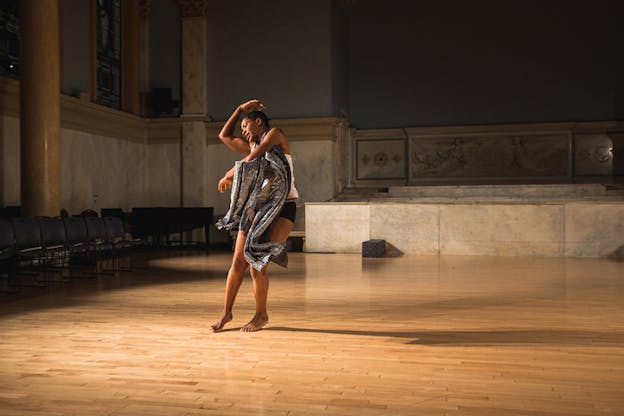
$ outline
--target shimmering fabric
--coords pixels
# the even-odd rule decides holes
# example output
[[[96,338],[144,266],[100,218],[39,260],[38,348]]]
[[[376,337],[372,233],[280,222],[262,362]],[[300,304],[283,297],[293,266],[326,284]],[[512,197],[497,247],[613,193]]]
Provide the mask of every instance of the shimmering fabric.
[[[283,206],[290,189],[291,179],[291,173],[289,164],[284,154],[279,146],[275,146],[263,156],[249,162],[236,162],[231,195],[230,208],[224,217],[215,224],[220,229],[224,228],[230,230],[236,228],[248,232],[244,248],[244,257],[251,266],[260,271],[271,261],[286,268],[288,262],[286,249],[284,243],[270,242],[264,241],[272,223],[278,216]]]

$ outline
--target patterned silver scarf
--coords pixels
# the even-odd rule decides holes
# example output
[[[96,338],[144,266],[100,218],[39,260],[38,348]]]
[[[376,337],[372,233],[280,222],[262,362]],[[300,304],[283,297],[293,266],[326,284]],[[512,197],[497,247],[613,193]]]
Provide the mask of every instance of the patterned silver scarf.
[[[286,268],[288,261],[286,248],[284,243],[266,241],[272,224],[278,217],[290,190],[291,178],[290,166],[284,154],[279,146],[275,146],[263,156],[249,162],[236,162],[231,195],[230,208],[224,217],[215,224],[220,229],[238,229],[248,232],[244,248],[244,257],[251,266],[260,271],[271,261]]]

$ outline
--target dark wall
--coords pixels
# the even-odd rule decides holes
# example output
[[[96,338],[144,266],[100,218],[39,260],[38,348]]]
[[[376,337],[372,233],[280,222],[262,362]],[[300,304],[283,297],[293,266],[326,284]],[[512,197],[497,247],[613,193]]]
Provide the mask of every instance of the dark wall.
[[[449,0],[430,2],[359,0],[354,5],[351,21],[350,90],[350,120],[354,126],[362,128],[405,126],[528,122],[599,120],[613,119],[615,115],[615,56],[620,53],[621,44],[616,27],[616,1],[527,1],[507,2],[479,0],[469,2]]]
[[[266,102],[271,117],[306,117],[333,115],[331,36],[331,0],[297,1],[285,0],[246,1],[213,0],[208,3],[208,86],[207,97],[209,114],[216,120],[227,118],[235,106],[246,99],[259,98]]]
[[[180,17],[179,6],[175,0],[156,0],[151,3],[149,19],[149,44],[150,50],[149,57],[150,63],[149,72],[150,88],[171,88],[174,100],[180,98],[181,57],[180,34]],[[63,83],[62,88],[63,93],[77,96],[80,91],[89,92],[91,88],[91,2],[83,0],[62,0]]]
[[[621,51],[621,45],[624,40],[624,25],[621,24],[621,20],[624,15],[624,2],[618,2],[614,15],[620,19],[617,22],[614,41],[612,43],[619,46],[613,51],[616,61],[615,65],[616,71],[615,108],[615,119],[620,120],[624,120],[624,55]]]
[[[150,89],[157,88],[171,88],[173,100],[181,99],[181,33],[180,8],[175,0],[156,0],[151,3],[149,19],[149,83]]]
[[[91,9],[90,2],[82,0],[63,0],[61,4],[62,10],[62,57],[63,61],[62,86],[62,92],[69,95],[78,96],[81,91],[85,92],[89,92],[91,88],[91,64],[90,51],[91,47],[90,28],[91,22],[90,13]]]
[[[351,7],[344,7],[344,3],[340,1],[332,1],[331,43],[332,69],[332,94],[333,100],[332,115],[347,116],[349,109],[349,91],[348,87],[349,83],[349,37],[350,19]]]
[[[224,120],[235,105],[248,98],[257,97],[267,102],[271,117],[308,117],[333,116],[346,113],[353,126],[363,128],[504,123],[611,120],[624,118],[624,69],[621,50],[624,30],[617,20],[624,8],[617,0],[576,1],[554,0],[499,1],[489,0],[440,0],[433,2],[401,0],[356,0],[348,11],[339,0],[294,1],[290,0],[242,1],[210,0],[208,4],[207,98],[209,114],[216,120]],[[152,0],[149,22],[149,88],[171,88],[174,101],[181,96],[181,27],[179,6],[175,0]],[[63,92],[73,94],[90,89],[90,2],[79,0],[63,0]]]

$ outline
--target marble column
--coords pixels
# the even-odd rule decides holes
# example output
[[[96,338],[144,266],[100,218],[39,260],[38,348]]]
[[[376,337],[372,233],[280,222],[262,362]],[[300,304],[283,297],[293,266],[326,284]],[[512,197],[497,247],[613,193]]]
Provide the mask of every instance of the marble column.
[[[182,137],[182,206],[189,207],[193,206],[200,207],[206,205],[205,196],[207,167],[206,162],[206,141],[207,101],[206,86],[207,78],[206,71],[207,49],[207,21],[206,16],[207,0],[179,0],[182,18]]]
[[[60,77],[59,0],[20,0],[20,128],[21,200],[23,216],[58,216],[60,212]]]

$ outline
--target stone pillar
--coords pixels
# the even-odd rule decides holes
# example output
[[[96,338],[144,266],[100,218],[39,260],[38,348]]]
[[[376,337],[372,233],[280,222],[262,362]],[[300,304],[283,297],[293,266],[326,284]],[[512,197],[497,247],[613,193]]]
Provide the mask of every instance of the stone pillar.
[[[207,8],[207,0],[177,0],[181,7],[182,23],[182,157],[182,197],[181,205],[186,207],[195,206],[200,207],[205,206],[205,196],[207,167],[206,162],[206,125],[207,99],[206,86],[207,34],[206,30],[207,26],[206,12]]]
[[[20,84],[21,200],[23,216],[58,216],[60,212],[60,77],[59,0],[20,0],[20,63],[21,79]]]
[[[182,179],[181,206],[186,207],[201,207],[205,206],[206,172],[207,168],[206,163],[206,146],[205,144],[206,130],[204,121],[197,121],[187,120],[182,122]]]

